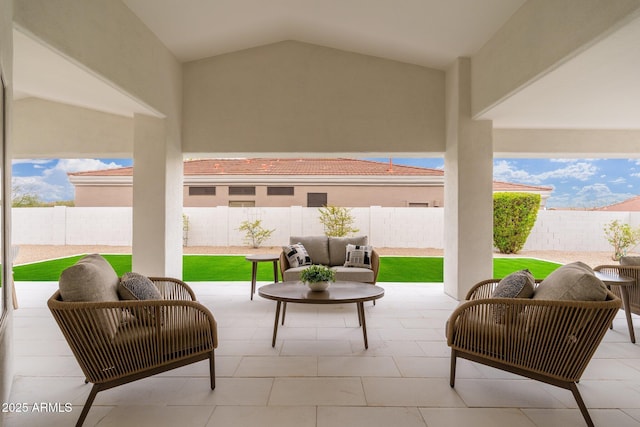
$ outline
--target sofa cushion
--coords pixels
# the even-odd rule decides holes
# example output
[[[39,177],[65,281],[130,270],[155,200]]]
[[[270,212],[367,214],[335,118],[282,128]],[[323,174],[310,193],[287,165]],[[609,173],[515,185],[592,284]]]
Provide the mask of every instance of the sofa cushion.
[[[346,257],[344,265],[346,267],[351,267],[372,268],[372,253],[373,249],[372,246],[362,246],[358,245],[348,244],[346,248]]]
[[[292,236],[290,239],[290,244],[300,243],[304,246],[311,259],[313,264],[330,265],[330,261],[328,239],[326,236],[308,236],[298,237]]]
[[[304,266],[293,267],[288,269],[283,272],[283,281],[287,282],[288,281],[300,281],[300,273],[307,268],[308,268],[308,265]]]
[[[99,254],[92,254],[83,257],[73,265],[65,269],[61,274],[59,281],[59,290],[63,301],[78,302],[106,302],[119,300],[117,290],[119,278],[112,266]],[[112,338],[123,319],[118,319],[110,316],[105,312],[99,319],[100,326],[103,332]]]
[[[360,236],[356,237],[329,237],[328,240],[330,260],[330,266],[344,266],[346,259],[346,249],[348,244],[363,246],[368,244],[368,240],[367,236]]]
[[[640,266],[640,256],[622,256],[619,261],[620,265],[629,266]]]
[[[330,268],[336,272],[336,281],[349,281],[369,283],[373,283],[374,279],[374,271],[368,268],[353,267],[335,266]]]
[[[598,279],[594,274],[593,270],[587,265],[581,262],[574,262],[563,266],[554,271],[545,279],[540,283],[534,293],[534,299],[555,300],[599,301],[604,301],[607,297],[607,289],[603,282]]]
[[[283,251],[288,260],[289,266],[293,268],[298,267],[302,265],[312,265],[312,260],[303,244],[291,244],[293,245],[283,246]]]

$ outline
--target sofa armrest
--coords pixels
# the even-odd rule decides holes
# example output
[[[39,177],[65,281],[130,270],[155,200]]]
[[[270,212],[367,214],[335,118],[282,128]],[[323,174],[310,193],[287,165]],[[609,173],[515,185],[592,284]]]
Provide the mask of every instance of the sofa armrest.
[[[372,259],[372,268],[374,275],[374,276],[372,284],[376,284],[378,275],[379,270],[380,258],[378,253],[374,250],[372,250],[371,261]]]
[[[281,277],[284,282],[284,272],[290,268],[290,267],[287,256],[283,250],[280,254],[279,264],[280,268]]]

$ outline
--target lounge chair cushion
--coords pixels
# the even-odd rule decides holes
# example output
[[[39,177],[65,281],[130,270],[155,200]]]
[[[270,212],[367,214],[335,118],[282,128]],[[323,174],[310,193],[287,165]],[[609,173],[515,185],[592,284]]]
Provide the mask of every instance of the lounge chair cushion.
[[[538,285],[533,297],[534,299],[553,300],[597,301],[604,301],[607,297],[607,289],[603,282],[596,277],[592,269],[587,265],[579,261],[573,263],[567,264],[554,271]]]
[[[60,293],[64,301],[81,302],[119,301],[117,290],[119,280],[118,276],[113,268],[103,257],[98,254],[91,254],[82,258],[73,265],[64,270],[61,274],[59,282]]]
[[[59,281],[60,295],[64,301],[75,302],[108,302],[119,301],[117,290],[119,278],[112,266],[99,254],[92,254],[84,257],[62,272]],[[97,319],[99,328],[110,337],[114,336],[120,324],[124,321],[123,317],[118,318],[110,316],[106,313],[98,313]]]

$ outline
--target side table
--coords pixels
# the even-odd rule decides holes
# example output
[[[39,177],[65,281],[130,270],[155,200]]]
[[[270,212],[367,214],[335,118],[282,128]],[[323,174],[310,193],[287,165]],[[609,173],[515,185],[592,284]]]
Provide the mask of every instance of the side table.
[[[250,295],[252,301],[255,292],[257,276],[257,267],[258,263],[263,262],[273,262],[274,276],[274,282],[278,284],[278,265],[279,255],[267,254],[257,254],[253,255],[247,255],[245,260],[252,262],[251,294]]]
[[[625,312],[630,338],[632,343],[635,343],[635,335],[631,315],[630,303],[628,287],[635,285],[635,279],[630,277],[614,274],[607,272],[596,271],[595,272],[596,277],[600,279],[607,287],[614,286],[620,286],[620,293],[622,297],[623,307]]]

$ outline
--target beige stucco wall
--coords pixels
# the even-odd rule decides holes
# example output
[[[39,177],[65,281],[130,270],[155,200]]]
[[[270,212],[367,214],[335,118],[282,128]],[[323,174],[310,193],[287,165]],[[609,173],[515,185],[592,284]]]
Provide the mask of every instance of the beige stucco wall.
[[[133,151],[133,122],[132,118],[35,98],[24,98],[14,102],[14,136],[19,143],[14,150],[14,156],[18,158],[56,158],[101,157],[112,158],[116,157],[131,158]]]
[[[526,2],[510,19],[472,58],[472,117],[476,116],[560,64],[636,16],[640,10],[640,0],[531,0]]]
[[[367,207],[372,206],[395,207],[409,207],[409,202],[426,203],[432,206],[435,199],[442,205],[443,201],[443,187],[433,187],[417,186],[413,187],[393,186],[313,186],[309,185],[303,186],[295,186],[293,196],[267,196],[267,186],[256,186],[256,196],[229,196],[227,185],[216,185],[216,196],[188,196],[188,186],[184,190],[184,207],[228,206],[229,201],[254,201],[256,207],[307,206],[307,193],[327,193],[327,203],[330,205],[348,207]]]
[[[289,155],[299,153],[444,153],[444,72],[414,65],[293,41],[286,41],[187,63],[184,67],[184,103],[183,148],[186,153],[240,153]]]
[[[75,186],[75,206],[80,207],[128,207],[133,205],[133,186]]]
[[[548,157],[550,153],[560,153],[564,156],[577,157],[614,157],[627,158],[640,156],[639,148],[640,144],[640,130],[584,129],[493,129],[494,143],[494,157]]]

